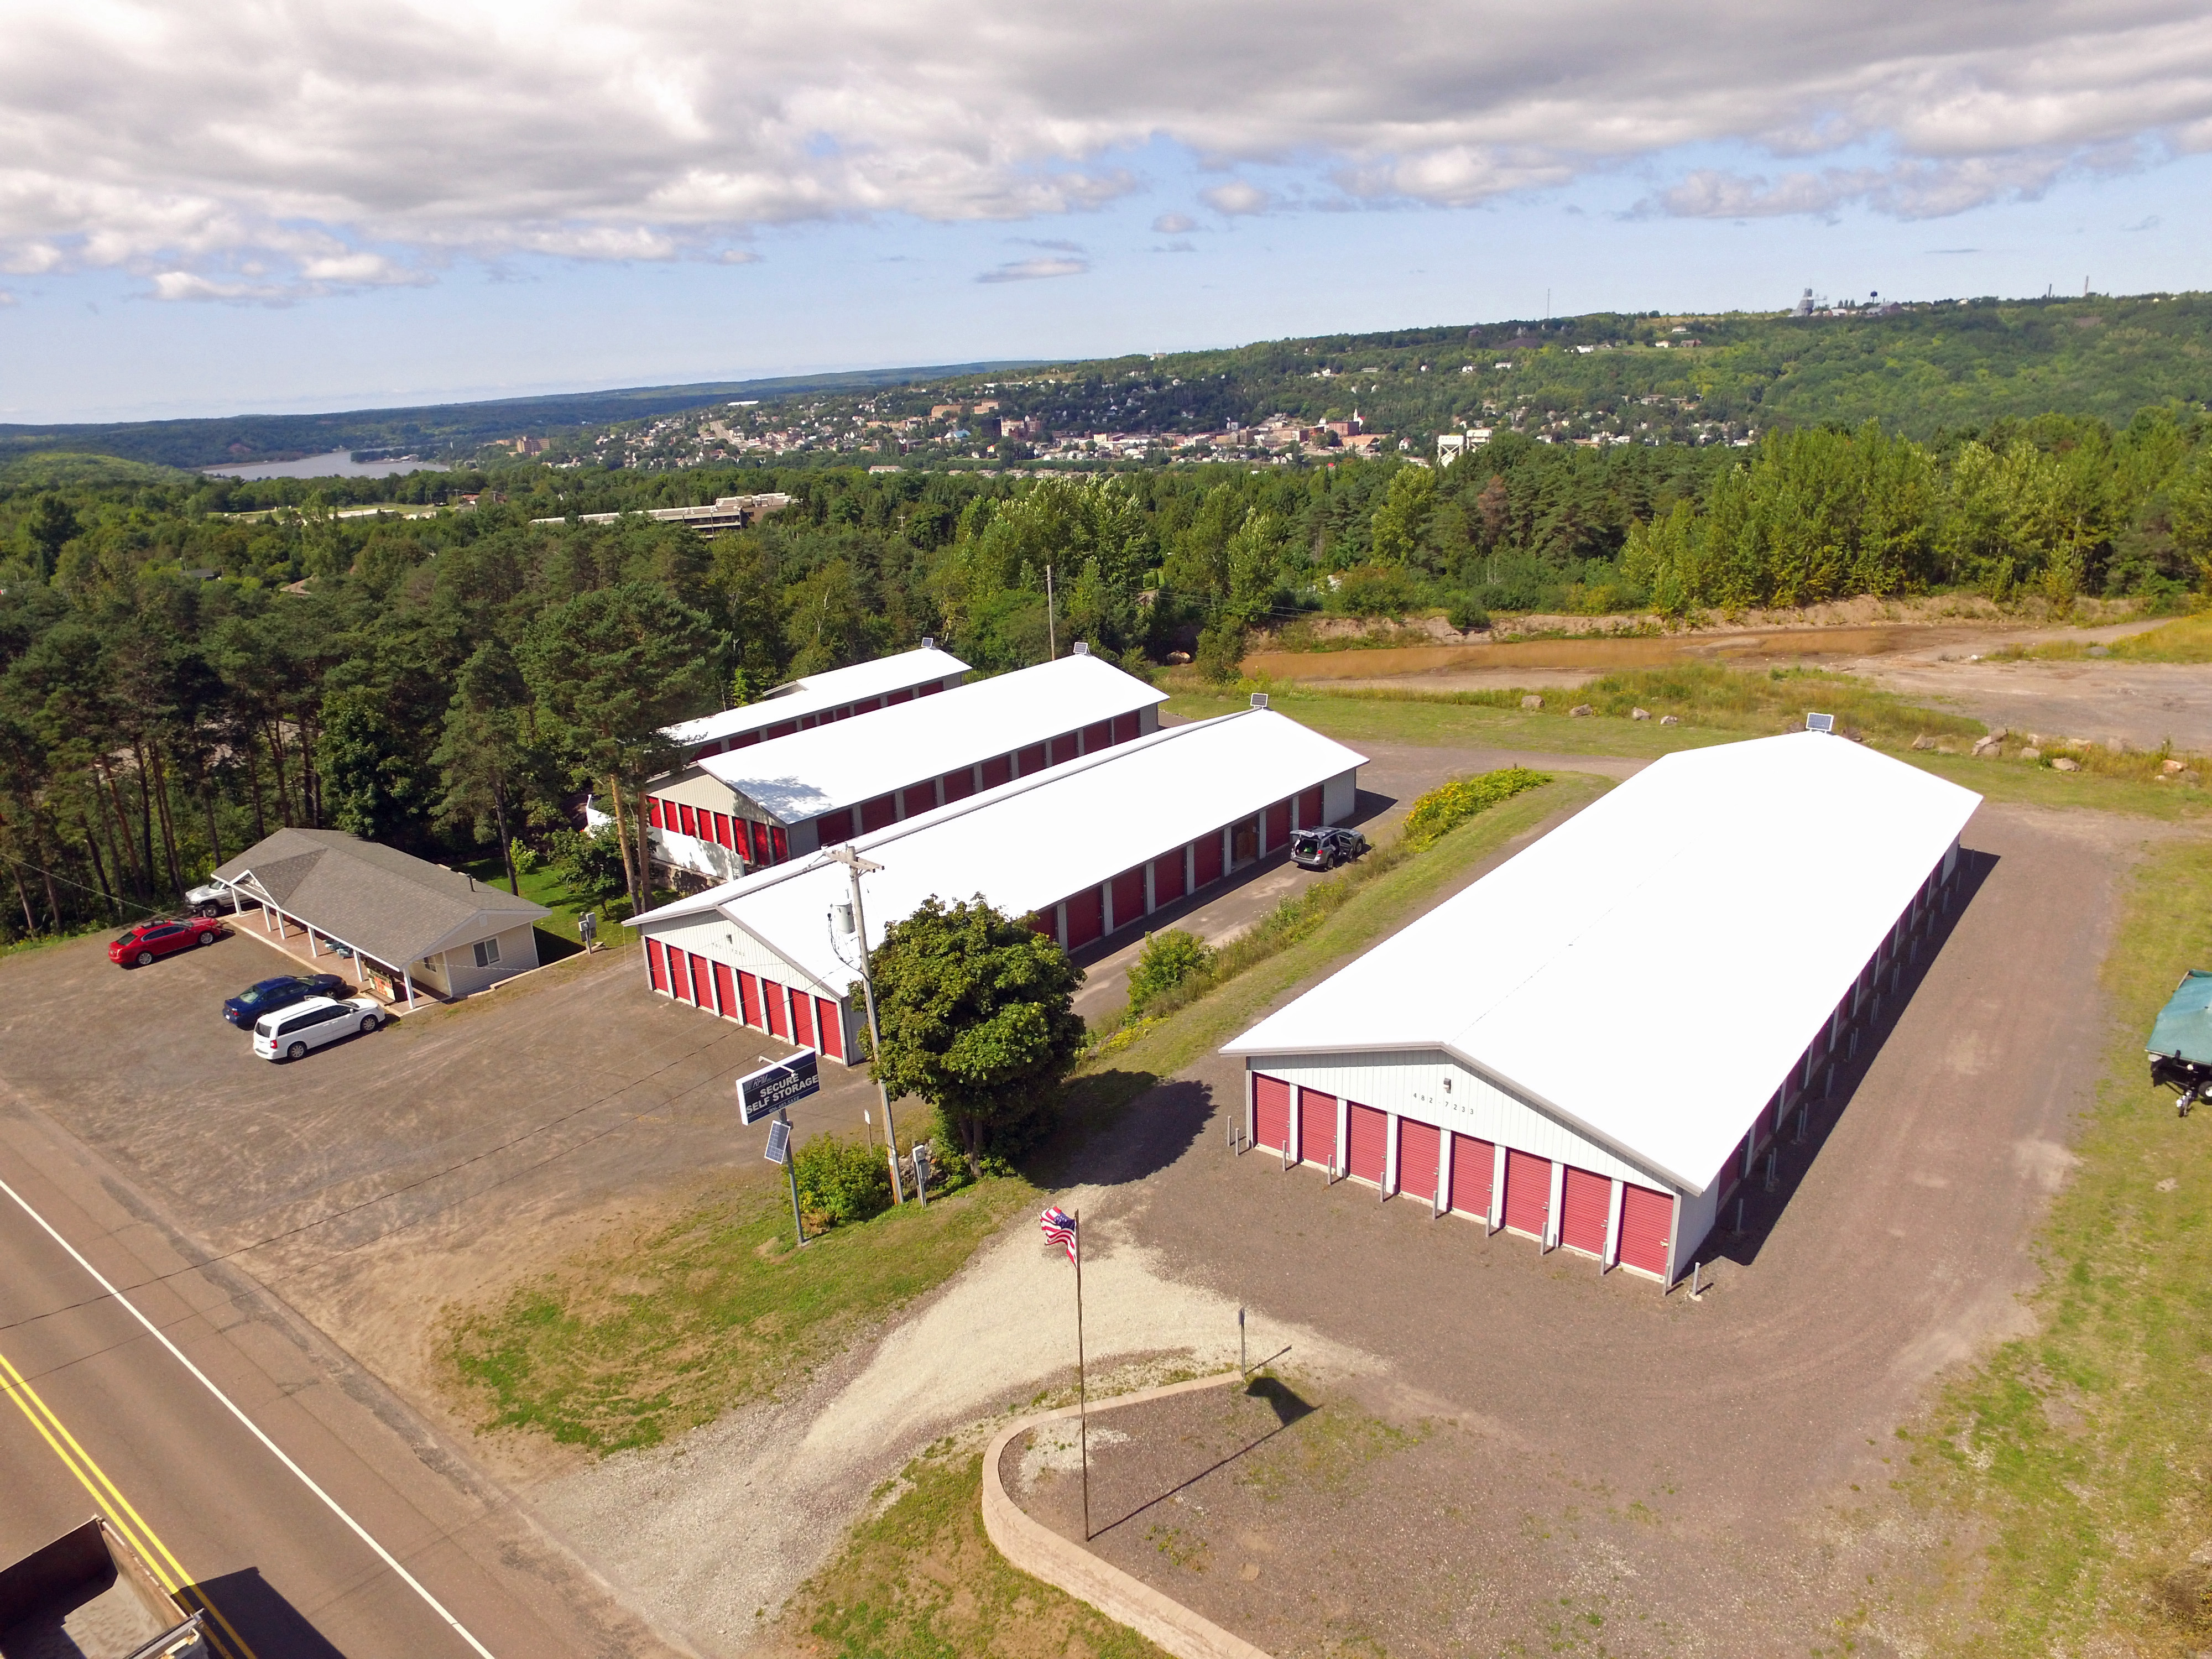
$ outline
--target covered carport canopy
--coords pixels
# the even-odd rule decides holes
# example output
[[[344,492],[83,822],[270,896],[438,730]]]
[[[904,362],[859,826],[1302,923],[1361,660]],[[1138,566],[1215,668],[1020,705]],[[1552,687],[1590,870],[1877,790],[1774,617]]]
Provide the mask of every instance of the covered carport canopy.
[[[216,869],[211,879],[232,893],[234,907],[249,897],[283,921],[295,921],[308,932],[312,955],[317,933],[343,945],[358,958],[379,963],[401,981],[410,1009],[416,1006],[412,964],[550,915],[546,908],[440,866],[342,831],[289,828],[279,830]]]

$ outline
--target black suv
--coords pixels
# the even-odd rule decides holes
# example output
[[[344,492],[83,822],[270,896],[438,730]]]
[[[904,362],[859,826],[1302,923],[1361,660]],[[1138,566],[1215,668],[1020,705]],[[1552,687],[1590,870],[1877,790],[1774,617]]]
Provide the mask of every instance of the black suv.
[[[1291,840],[1291,859],[1297,866],[1324,871],[1356,859],[1370,848],[1364,836],[1348,828],[1322,827],[1293,830]]]
[[[325,974],[304,976],[283,975],[264,980],[223,1002],[222,1010],[225,1019],[234,1026],[250,1029],[260,1017],[314,996],[340,997],[345,991],[345,982],[337,975]]]

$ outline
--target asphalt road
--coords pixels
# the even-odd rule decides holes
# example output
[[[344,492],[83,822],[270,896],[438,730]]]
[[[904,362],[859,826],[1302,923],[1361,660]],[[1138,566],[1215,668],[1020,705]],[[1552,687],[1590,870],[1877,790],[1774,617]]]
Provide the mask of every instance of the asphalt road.
[[[99,1512],[131,1537],[168,1583],[210,1611],[214,1646],[228,1659],[407,1659],[665,1651],[637,1620],[343,1354],[222,1265],[195,1266],[148,1201],[33,1111],[0,1112],[0,1563],[14,1559]],[[173,1352],[97,1282],[102,1273],[179,1351]],[[217,1389],[299,1468],[295,1473],[216,1396]],[[342,1506],[374,1546],[332,1510]],[[37,1217],[84,1256],[81,1264]]]

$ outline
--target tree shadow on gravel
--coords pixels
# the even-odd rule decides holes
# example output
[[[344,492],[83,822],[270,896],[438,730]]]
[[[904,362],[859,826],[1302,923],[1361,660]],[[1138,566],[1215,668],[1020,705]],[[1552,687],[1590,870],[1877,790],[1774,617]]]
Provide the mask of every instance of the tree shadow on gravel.
[[[1723,1213],[1692,1258],[1705,1262],[1724,1261],[1747,1266],[1756,1261],[1910,1005],[1977,895],[1998,866],[1997,855],[1961,848],[1951,902],[1933,919],[1927,934],[1909,950],[1897,988],[1882,993],[1881,1012],[1860,1029],[1856,1054],[1832,1067],[1828,1085],[1808,1097],[1796,1121],[1773,1142],[1773,1176],[1771,1184],[1764,1170],[1741,1182],[1723,1206]]]
[[[1146,1180],[1176,1163],[1204,1133],[1213,1109],[1212,1090],[1202,1082],[1182,1079],[1162,1081],[1152,1073],[1116,1070],[1088,1074],[1073,1080],[1064,1096],[1062,1127],[1041,1150],[1030,1176],[1043,1185],[1123,1184]]]

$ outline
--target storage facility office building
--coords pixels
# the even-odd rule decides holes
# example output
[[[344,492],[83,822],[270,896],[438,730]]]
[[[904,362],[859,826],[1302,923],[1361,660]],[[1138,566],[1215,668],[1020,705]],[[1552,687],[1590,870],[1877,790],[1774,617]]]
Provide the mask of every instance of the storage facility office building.
[[[645,804],[650,837],[659,856],[672,865],[718,880],[733,879],[746,867],[781,864],[1075,758],[1157,731],[1158,708],[1167,695],[1079,647],[1071,656],[958,687],[927,702],[912,700],[866,721],[828,724],[703,759],[683,774],[654,786]]]
[[[1778,1134],[1819,1089],[1950,900],[1960,833],[1981,799],[1974,793],[1840,737],[1808,732],[1678,753],[1657,761],[1572,819],[1225,1047],[1247,1063],[1246,1136],[1255,1149],[1503,1229],[1674,1283]]]
[[[979,895],[1077,951],[1145,921],[1152,913],[1285,850],[1293,829],[1344,821],[1353,813],[1360,755],[1262,707],[1160,730],[857,837],[850,843],[882,869],[864,878],[871,945],[933,895],[951,903]],[[813,858],[767,869],[650,912],[635,924],[647,935],[647,970],[656,990],[845,1061],[854,1056],[856,951],[833,941],[830,911],[849,896],[844,867]]]

